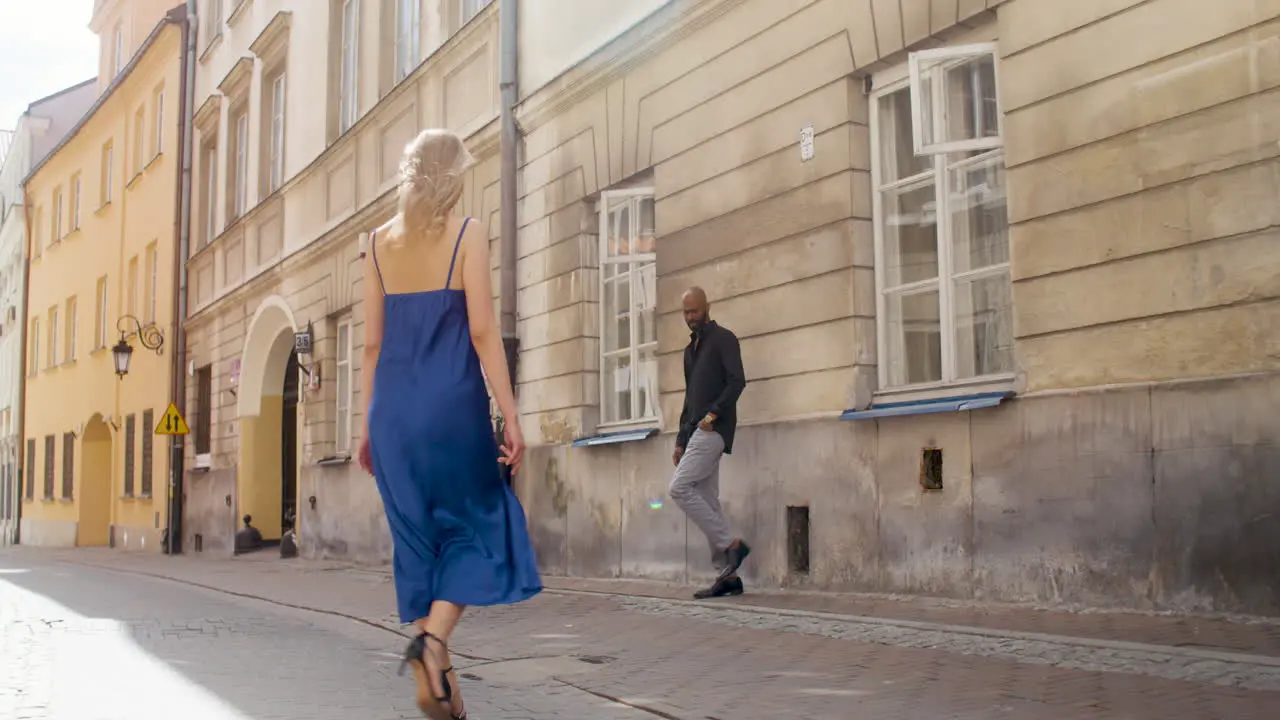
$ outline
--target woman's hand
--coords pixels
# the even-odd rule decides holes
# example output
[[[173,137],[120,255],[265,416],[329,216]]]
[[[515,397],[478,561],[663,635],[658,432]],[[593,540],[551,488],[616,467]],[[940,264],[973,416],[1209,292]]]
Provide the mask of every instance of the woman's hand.
[[[360,442],[357,454],[357,459],[359,466],[372,476],[374,473],[372,464],[371,449],[367,431]]]
[[[504,428],[504,444],[499,447],[502,455],[499,461],[510,467],[513,474],[518,473],[525,447],[524,439],[518,420],[513,419],[506,422]]]

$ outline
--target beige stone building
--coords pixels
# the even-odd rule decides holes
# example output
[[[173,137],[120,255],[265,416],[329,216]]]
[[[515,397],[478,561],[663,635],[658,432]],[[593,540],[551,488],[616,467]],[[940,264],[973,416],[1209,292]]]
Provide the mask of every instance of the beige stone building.
[[[1279,525],[1280,287],[1280,4],[1269,0],[657,0],[609,3],[520,1],[518,205],[519,407],[532,448],[517,484],[547,573],[701,581],[711,574],[705,541],[665,497],[682,394],[680,292],[693,283],[708,289],[716,318],[740,336],[748,378],[735,452],[722,466],[721,496],[734,524],[757,548],[745,569],[750,584],[1101,605],[1280,613]],[[303,553],[385,560],[389,547],[373,484],[346,461],[359,421],[359,236],[390,215],[395,155],[413,129],[440,123],[465,132],[481,160],[464,203],[497,237],[497,10],[489,6],[458,33],[420,30],[423,63],[396,85],[393,3],[359,2],[360,32],[340,33],[348,2],[271,24],[286,3],[257,0],[213,42],[200,86],[199,131],[210,149],[209,243],[192,258],[192,348],[209,472],[188,477],[189,530],[228,541],[238,513],[276,501],[247,499],[281,466],[279,410],[293,331],[314,323],[320,388],[301,391],[296,494]],[[266,193],[271,57],[330,69],[289,83],[281,185]],[[428,1],[424,27],[458,27]],[[324,123],[290,122],[297,101]],[[354,100],[340,89],[357,76]]]

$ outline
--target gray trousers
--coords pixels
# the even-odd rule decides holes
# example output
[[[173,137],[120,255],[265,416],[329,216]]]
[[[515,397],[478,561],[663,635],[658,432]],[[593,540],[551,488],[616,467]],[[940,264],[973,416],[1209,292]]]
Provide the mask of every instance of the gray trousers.
[[[669,487],[671,497],[691,521],[695,523],[707,538],[711,550],[713,563],[718,570],[727,564],[726,552],[733,540],[719,500],[719,465],[725,447],[723,437],[718,433],[696,429],[688,442],[685,452],[677,466]]]

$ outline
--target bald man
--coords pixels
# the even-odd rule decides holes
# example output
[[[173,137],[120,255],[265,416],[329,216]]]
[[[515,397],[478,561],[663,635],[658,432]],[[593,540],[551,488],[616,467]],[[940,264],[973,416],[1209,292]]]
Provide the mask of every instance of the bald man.
[[[707,537],[711,550],[713,563],[720,572],[712,586],[696,592],[695,599],[743,594],[744,586],[737,572],[751,550],[743,540],[732,535],[719,503],[719,466],[722,454],[731,453],[737,420],[736,403],[746,384],[738,338],[731,332],[710,319],[710,304],[702,288],[692,287],[684,293],[682,300],[684,318],[691,332],[691,340],[684,353],[684,372],[686,392],[673,459],[676,469],[670,485],[670,496]]]

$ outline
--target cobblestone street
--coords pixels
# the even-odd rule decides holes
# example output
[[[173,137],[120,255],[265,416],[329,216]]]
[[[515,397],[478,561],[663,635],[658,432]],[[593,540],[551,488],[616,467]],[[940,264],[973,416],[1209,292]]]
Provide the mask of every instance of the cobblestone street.
[[[854,596],[757,593],[732,602],[690,602],[680,588],[650,583],[549,580],[549,591],[521,606],[477,609],[468,614],[453,641],[473,720],[675,718],[680,720],[924,718],[1274,718],[1280,714],[1280,629],[1272,622],[1056,611]],[[231,561],[86,551],[46,552],[13,549],[0,557],[0,718],[134,719],[169,717],[226,719],[418,718],[410,698],[411,682],[395,675],[400,627],[393,621],[390,578],[380,569],[256,556]]]

